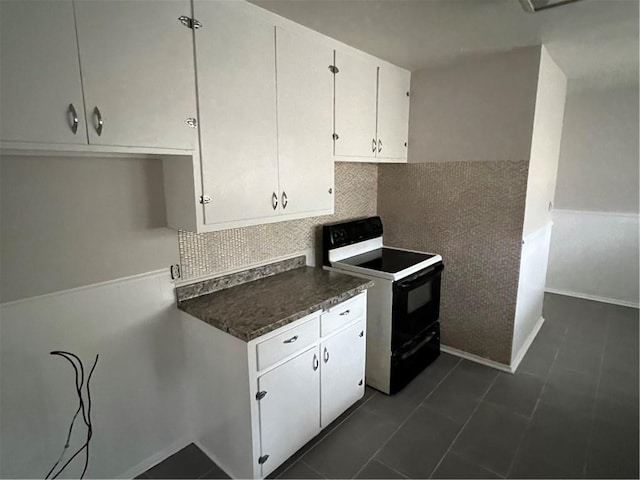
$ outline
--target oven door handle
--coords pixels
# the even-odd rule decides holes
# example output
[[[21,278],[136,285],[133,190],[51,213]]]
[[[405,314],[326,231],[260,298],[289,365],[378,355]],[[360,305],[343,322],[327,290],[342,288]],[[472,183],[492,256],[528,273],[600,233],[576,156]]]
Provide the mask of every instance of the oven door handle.
[[[400,356],[400,360],[404,360],[409,357],[413,355],[427,344],[432,341],[435,336],[436,336],[436,332],[434,332],[429,335],[423,340],[421,341],[407,352],[405,352]]]
[[[433,268],[429,268],[426,272],[416,274],[408,279],[396,283],[396,287],[404,290],[414,288],[426,283],[432,279],[432,278],[441,273],[444,268],[444,264],[440,263]]]

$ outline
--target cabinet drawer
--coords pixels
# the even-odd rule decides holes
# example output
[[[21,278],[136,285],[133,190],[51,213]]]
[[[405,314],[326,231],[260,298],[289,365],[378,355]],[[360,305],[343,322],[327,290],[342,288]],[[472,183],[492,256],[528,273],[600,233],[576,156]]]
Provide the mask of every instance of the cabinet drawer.
[[[341,327],[362,316],[366,313],[366,296],[364,292],[354,297],[331,308],[321,315],[321,336],[325,336]]]
[[[256,348],[257,352],[257,367],[259,371],[267,368],[282,359],[300,350],[318,340],[319,320],[317,316],[307,322],[294,328],[289,329],[280,334],[262,342],[257,344]]]

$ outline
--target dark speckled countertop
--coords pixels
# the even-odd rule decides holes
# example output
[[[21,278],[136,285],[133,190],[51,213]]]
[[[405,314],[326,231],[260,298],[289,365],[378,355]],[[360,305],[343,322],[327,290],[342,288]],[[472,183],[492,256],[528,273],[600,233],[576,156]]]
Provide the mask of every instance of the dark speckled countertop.
[[[322,269],[304,266],[270,276],[178,302],[178,308],[187,313],[244,341],[249,341],[301,318],[317,310],[329,308],[354,296],[373,285],[372,281]]]

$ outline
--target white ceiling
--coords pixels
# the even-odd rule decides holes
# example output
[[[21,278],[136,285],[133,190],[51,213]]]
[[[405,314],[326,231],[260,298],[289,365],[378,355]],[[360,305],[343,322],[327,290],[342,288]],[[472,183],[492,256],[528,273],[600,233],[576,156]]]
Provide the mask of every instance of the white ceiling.
[[[257,5],[395,64],[415,71],[449,61],[457,56],[505,50],[515,47],[545,43],[553,57],[570,79],[580,79],[582,84],[596,86],[638,83],[638,43],[639,9],[638,0],[585,0],[532,14],[525,12],[517,0],[249,0]]]

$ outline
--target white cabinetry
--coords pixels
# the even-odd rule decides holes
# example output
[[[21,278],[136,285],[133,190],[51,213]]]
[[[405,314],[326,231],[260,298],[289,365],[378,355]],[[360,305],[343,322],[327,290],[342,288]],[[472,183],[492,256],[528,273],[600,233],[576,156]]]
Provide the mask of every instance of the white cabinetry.
[[[143,147],[149,150],[166,149],[193,150],[197,142],[197,130],[184,123],[190,118],[196,119],[195,73],[191,30],[182,25],[178,19],[191,11],[190,0],[148,2],[143,0],[113,1],[13,1],[1,2],[2,32],[1,88],[2,100],[2,141],[52,145],[51,150],[60,150],[56,145],[85,145],[84,151],[92,152],[91,146],[128,147]],[[14,147],[13,142],[2,147]]]
[[[157,148],[194,149],[197,141],[197,129],[184,123],[190,118],[196,119],[195,73],[191,30],[180,23],[179,17],[191,14],[190,0],[165,0],[158,2],[139,0],[116,1],[112,0],[92,1],[75,1],[75,10],[89,139],[89,144]],[[102,128],[98,125],[101,117]]]
[[[279,198],[276,115],[275,27],[255,15],[240,2],[213,2],[206,0],[194,0],[194,15],[203,26],[195,32],[195,39],[200,120],[202,192],[212,200],[204,205],[204,224],[226,224],[254,219],[264,219],[278,214],[276,202]]]
[[[321,370],[321,428],[325,427],[338,417],[345,409],[345,405],[349,406],[364,395],[364,373],[365,337],[364,320],[361,316],[360,321],[322,341],[320,345],[322,361]]]
[[[85,126],[83,100],[72,0],[40,1],[13,0],[0,2],[0,127],[0,139],[4,142],[18,142],[86,145],[87,141]]]
[[[407,156],[408,136],[410,72],[392,65],[345,53],[336,50],[335,65],[338,69],[335,80],[335,132],[337,136],[334,148],[335,160],[348,161],[385,162],[406,162]]]
[[[277,52],[277,100],[278,122],[278,150],[282,214],[319,213],[333,213],[334,164],[332,154],[332,111],[333,77],[328,68],[333,62],[333,50],[328,46],[319,42],[310,34],[294,34],[282,28],[276,28]]]
[[[262,454],[261,459],[266,470],[271,471],[286,460],[296,451],[319,432],[320,395],[319,362],[316,346],[308,350],[258,378],[258,392],[265,392],[265,396],[259,402],[260,434]]]
[[[197,388],[192,392],[195,410],[193,414],[199,444],[232,478],[263,478],[274,470],[364,394],[365,343],[366,335],[366,291],[324,313],[318,312],[248,342],[244,342],[184,313],[183,315],[191,381]]]
[[[333,49],[326,41],[319,41],[316,33],[285,28],[278,25],[273,15],[245,2],[217,2],[194,0],[194,17],[203,25],[194,33],[197,70],[201,152],[194,165],[165,160],[165,183],[168,194],[169,225],[177,229],[204,232],[333,213],[333,168],[332,141],[333,77],[328,67],[333,63]],[[188,205],[178,196],[194,191],[193,201]],[[176,188],[183,181],[184,187]]]
[[[376,133],[377,91],[377,66],[373,61],[357,56],[351,55],[336,51],[335,64],[339,71],[336,75],[335,82],[335,132],[339,138],[335,141],[334,151],[336,156],[341,156],[375,158],[377,147]]]
[[[385,65],[380,67],[378,75],[378,105],[377,130],[378,148],[376,154],[378,158],[402,160],[407,161],[409,107],[410,101],[410,72],[399,68]]]

